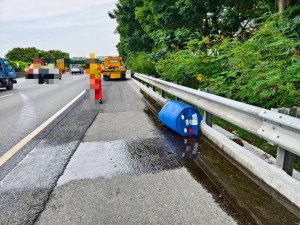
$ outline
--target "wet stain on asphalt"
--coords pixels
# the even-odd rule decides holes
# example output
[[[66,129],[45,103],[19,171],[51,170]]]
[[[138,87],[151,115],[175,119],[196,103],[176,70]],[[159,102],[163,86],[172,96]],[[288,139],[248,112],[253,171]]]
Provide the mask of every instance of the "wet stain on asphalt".
[[[157,173],[164,170],[170,170],[184,167],[182,162],[194,159],[198,155],[200,148],[199,140],[195,137],[183,138],[167,128],[163,131],[165,136],[160,137],[143,139],[129,140],[118,140],[107,142],[85,142],[81,143],[68,165],[66,170],[58,182],[59,186],[64,184],[74,179],[90,179],[99,177],[110,178],[122,174],[132,174],[153,173]]]
[[[145,173],[149,172],[154,173],[164,170],[179,168],[181,167],[181,164],[177,161],[175,156],[168,154],[168,150],[166,145],[164,143],[164,139],[159,138],[152,139],[138,140],[129,141],[126,145],[126,149],[129,154],[131,161],[131,165],[134,170],[137,174],[141,173]]]
[[[163,138],[158,137],[154,138],[131,140],[119,140],[107,142],[82,142],[74,154],[65,171],[58,181],[58,186],[62,185],[72,180],[87,179],[91,179],[100,177],[109,178],[123,174],[132,174],[155,173],[165,170],[169,170],[183,167],[182,164],[177,160],[176,156],[170,153],[170,151]]]

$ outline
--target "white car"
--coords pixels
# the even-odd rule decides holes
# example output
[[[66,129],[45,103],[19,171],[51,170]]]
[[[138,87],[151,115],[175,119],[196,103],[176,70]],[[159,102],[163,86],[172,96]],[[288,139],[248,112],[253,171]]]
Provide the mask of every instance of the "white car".
[[[82,74],[84,73],[84,69],[80,66],[82,65],[71,65],[71,73],[73,74],[77,73]]]

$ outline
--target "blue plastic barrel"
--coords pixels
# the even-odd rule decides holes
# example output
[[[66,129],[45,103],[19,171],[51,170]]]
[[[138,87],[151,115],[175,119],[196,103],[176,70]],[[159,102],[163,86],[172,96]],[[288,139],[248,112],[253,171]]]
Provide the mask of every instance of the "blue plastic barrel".
[[[202,117],[197,109],[185,104],[182,102],[173,100],[169,100],[163,107],[159,113],[158,116],[159,120],[168,127],[183,136],[193,135],[197,135],[198,133],[198,127],[199,127],[202,120]]]

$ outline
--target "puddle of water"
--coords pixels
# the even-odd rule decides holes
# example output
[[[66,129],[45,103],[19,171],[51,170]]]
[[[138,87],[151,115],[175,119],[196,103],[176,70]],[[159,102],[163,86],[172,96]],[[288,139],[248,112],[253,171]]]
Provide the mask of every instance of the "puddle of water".
[[[165,126],[164,125],[161,129],[164,139],[165,142],[168,147],[168,150],[178,158],[183,161],[186,161],[191,160],[197,157],[197,156],[200,152],[200,139],[195,136],[184,137],[179,135],[174,131]]]
[[[160,129],[167,145],[178,159],[188,170],[195,179],[211,193],[220,206],[240,224],[300,224],[300,219],[278,202],[276,197],[273,197],[265,191],[234,165],[221,153],[222,151],[215,146],[205,138],[199,138],[193,137],[192,143],[197,143],[202,148],[198,150],[198,154],[194,155],[187,160],[180,156],[181,153],[186,152],[186,145],[181,143],[186,143],[180,135],[163,126],[152,112],[146,108],[145,111],[153,121],[156,126]]]

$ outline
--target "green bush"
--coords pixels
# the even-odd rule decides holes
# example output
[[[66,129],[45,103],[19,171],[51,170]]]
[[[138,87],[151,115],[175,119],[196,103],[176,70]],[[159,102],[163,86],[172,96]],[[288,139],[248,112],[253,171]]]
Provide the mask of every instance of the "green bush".
[[[222,71],[220,74],[215,74],[208,77],[207,82],[208,86],[214,88],[216,93],[240,101],[266,108],[276,107],[291,107],[300,105],[300,59],[297,50],[300,45],[299,39],[290,35],[287,23],[277,15],[271,18],[259,28],[253,36],[246,41],[241,41],[225,39],[222,43],[214,46],[212,50],[221,49],[212,58],[220,63]]]
[[[265,108],[291,107],[300,105],[300,64],[299,49],[300,43],[298,35],[293,32],[293,24],[288,22],[288,18],[282,18],[278,15],[273,15],[257,28],[257,30],[253,32],[250,38],[246,40],[241,40],[226,38],[219,36],[212,36],[201,39],[192,39],[187,42],[184,50],[177,50],[175,45],[172,52],[166,53],[165,56],[157,60],[156,69],[159,75],[166,78],[171,81],[182,81],[183,85],[195,88],[205,88],[209,87],[214,89],[216,94],[239,101]]]
[[[197,75],[201,69],[197,55],[190,54],[187,50],[181,50],[175,53],[169,53],[162,59],[157,61],[156,68],[157,72],[163,77],[172,82],[181,81],[182,85],[197,88],[199,83],[198,84]]]
[[[132,70],[132,73],[137,72],[138,72],[150,75],[157,75],[155,68],[155,62],[151,60],[148,54],[143,52],[139,53],[130,55],[126,61],[127,68]]]
[[[26,66],[28,66],[32,63],[28,63],[20,61],[10,61],[15,69],[17,73],[18,72],[24,72]]]
[[[201,39],[195,38],[189,40],[183,50],[179,50],[178,46],[173,45],[173,52],[167,53],[159,60],[156,65],[156,69],[159,75],[173,82],[181,81],[183,85],[197,89],[198,88],[203,88],[207,86],[207,76],[211,77],[218,76],[222,72],[220,62],[215,60],[215,57],[208,53],[208,42],[209,38],[203,38]]]

